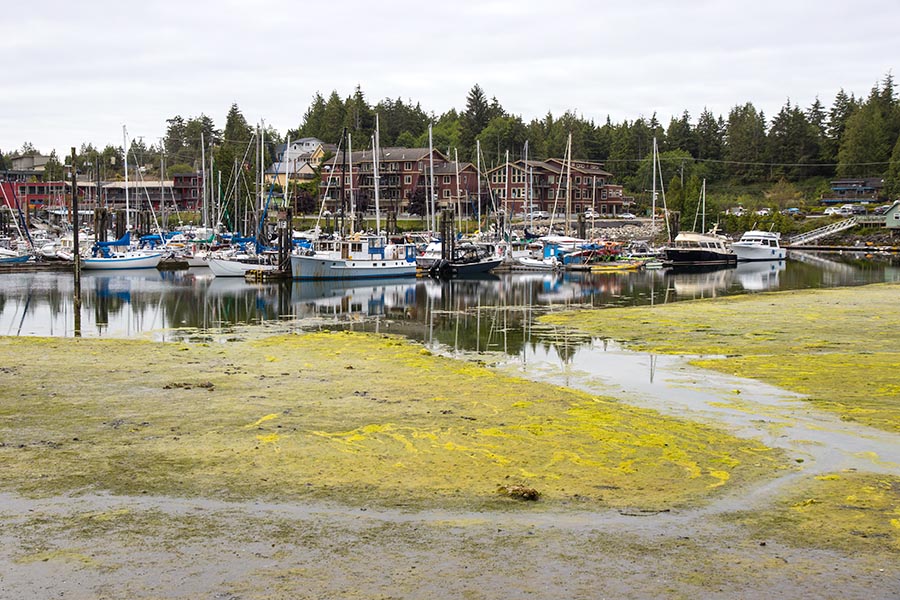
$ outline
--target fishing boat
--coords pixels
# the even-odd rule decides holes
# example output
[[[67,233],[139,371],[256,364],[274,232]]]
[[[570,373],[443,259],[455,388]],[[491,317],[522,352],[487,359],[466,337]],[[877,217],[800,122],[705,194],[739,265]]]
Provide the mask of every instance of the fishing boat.
[[[410,243],[391,244],[385,236],[370,234],[357,234],[345,239],[322,240],[316,241],[311,249],[301,249],[291,254],[291,271],[293,279],[343,279],[416,276],[416,246]]]
[[[450,251],[450,256],[439,260],[432,265],[429,270],[430,275],[444,279],[453,277],[468,276],[486,273],[499,266],[503,261],[503,257],[498,255],[492,245],[484,244],[464,243],[453,247]]]
[[[734,242],[731,246],[738,261],[785,260],[786,250],[780,246],[780,233],[756,230],[751,230],[744,233],[738,242]]]
[[[731,249],[730,245],[725,237],[717,234],[715,228],[707,234],[695,232],[681,232],[675,238],[672,244],[664,248],[665,262],[668,266],[679,267],[725,265],[735,265],[737,261],[737,256]]]

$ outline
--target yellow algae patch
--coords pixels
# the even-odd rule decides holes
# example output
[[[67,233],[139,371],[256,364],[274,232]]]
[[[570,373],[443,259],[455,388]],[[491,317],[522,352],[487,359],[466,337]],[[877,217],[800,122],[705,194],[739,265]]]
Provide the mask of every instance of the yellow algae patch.
[[[279,415],[274,413],[273,414],[269,414],[262,417],[256,421],[244,427],[248,428],[256,427],[267,421],[277,418]]]
[[[272,433],[274,434],[261,435],[257,435],[256,438],[261,444],[275,444],[279,441],[280,437],[278,434]]]
[[[773,508],[756,513],[743,513],[739,518],[757,531],[758,535],[780,539],[795,545],[833,548],[849,552],[859,551],[900,553],[900,531],[894,523],[900,513],[900,476],[853,473],[846,473],[839,476],[832,474],[806,479],[779,497]]]
[[[842,419],[900,434],[900,403],[896,402],[898,385],[896,374],[900,369],[900,353],[897,349],[896,331],[900,330],[900,311],[896,311],[898,284],[879,284],[870,286],[768,293],[683,302],[655,306],[559,312],[541,317],[543,323],[575,328],[597,336],[623,341],[634,350],[673,354],[728,356],[694,360],[692,364],[738,376],[756,379],[802,394],[817,407],[835,413]],[[766,324],[764,335],[759,335],[759,324]],[[827,315],[820,311],[827,305]]]
[[[528,381],[448,358],[421,354],[419,344],[377,334],[321,333],[275,336],[208,347],[192,346],[190,364],[173,344],[109,340],[60,340],[56,349],[31,338],[0,338],[0,357],[5,368],[15,369],[17,386],[0,388],[0,464],[4,465],[0,490],[39,496],[86,491],[127,495],[214,496],[220,499],[266,498],[290,501],[310,497],[349,503],[475,508],[499,502],[495,490],[511,481],[539,491],[541,506],[564,506],[572,497],[601,506],[658,507],[697,505],[788,468],[782,453],[716,429],[557,386]],[[201,398],[186,399],[183,390],[162,390],[165,381],[199,378],[214,384]],[[136,385],[128,361],[140,354],[144,372],[135,394],[124,398],[118,391]],[[109,358],[101,364],[89,356],[93,350]]]

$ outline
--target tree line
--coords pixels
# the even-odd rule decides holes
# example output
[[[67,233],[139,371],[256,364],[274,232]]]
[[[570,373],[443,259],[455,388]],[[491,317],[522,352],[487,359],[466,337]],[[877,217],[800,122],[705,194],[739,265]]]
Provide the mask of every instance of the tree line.
[[[602,162],[629,191],[642,191],[650,185],[649,158],[654,137],[658,140],[661,162],[674,197],[701,181],[736,186],[802,181],[809,178],[884,177],[887,195],[900,196],[900,106],[890,72],[863,97],[840,90],[828,107],[818,97],[805,108],[789,99],[770,119],[751,102],[735,105],[727,115],[717,115],[704,108],[696,119],[687,111],[661,124],[655,115],[613,123],[609,117],[601,124],[570,112],[529,120],[506,111],[496,97],[489,98],[480,85],[474,85],[466,96],[464,110],[451,109],[440,115],[428,112],[416,101],[385,98],[372,106],[359,86],[345,98],[333,90],[327,98],[317,92],[296,126],[282,134],[267,126],[263,162],[270,164],[277,144],[302,137],[314,137],[337,144],[345,128],[352,134],[354,148],[368,148],[378,114],[381,146],[427,147],[430,123],[434,147],[451,155],[457,150],[461,160],[475,162],[476,141],[480,141],[485,167],[503,163],[508,150],[511,161],[523,157],[527,141],[530,158],[563,157],[568,135],[572,135],[572,157]],[[164,156],[167,174],[200,169],[201,139],[207,144],[207,155],[230,182],[258,169],[257,151],[250,146],[258,128],[249,124],[236,104],[232,105],[221,130],[207,114],[187,118],[177,115],[168,120],[164,138],[147,146],[142,139],[132,139],[130,159],[158,171]],[[75,162],[80,170],[97,164],[107,173],[122,173],[122,149],[109,146],[101,150],[83,144]],[[37,151],[29,143],[11,157]],[[62,168],[54,152],[52,169]]]

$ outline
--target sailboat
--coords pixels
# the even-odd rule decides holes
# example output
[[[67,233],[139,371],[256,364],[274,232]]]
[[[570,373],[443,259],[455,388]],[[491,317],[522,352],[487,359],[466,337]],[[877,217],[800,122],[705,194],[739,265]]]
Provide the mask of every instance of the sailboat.
[[[416,246],[409,243],[392,244],[380,231],[379,180],[378,164],[379,144],[379,127],[376,115],[376,128],[372,139],[374,184],[376,217],[376,230],[374,234],[356,233],[346,237],[337,237],[331,240],[317,240],[310,249],[300,249],[291,255],[292,278],[299,280],[318,280],[416,276]],[[342,187],[345,177],[342,173]]]
[[[130,219],[128,176],[128,153],[127,130],[123,125],[125,181],[126,219],[126,231],[121,239],[110,242],[95,242],[90,250],[90,254],[81,260],[81,268],[87,270],[112,270],[156,268],[163,257],[164,252],[138,249],[130,249],[131,242],[130,233],[131,228]]]
[[[91,248],[90,255],[82,258],[81,265],[83,270],[110,270],[133,269],[156,268],[163,257],[163,251],[130,250],[130,232],[126,232],[122,238],[109,242],[95,242]]]

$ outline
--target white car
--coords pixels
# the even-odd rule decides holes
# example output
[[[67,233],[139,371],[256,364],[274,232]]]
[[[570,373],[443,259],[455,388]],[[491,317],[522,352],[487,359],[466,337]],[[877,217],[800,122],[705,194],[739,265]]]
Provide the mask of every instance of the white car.
[[[592,209],[587,209],[584,214],[585,218],[588,219],[596,219],[601,218],[601,215],[594,210]]]
[[[833,207],[830,207],[826,208],[823,214],[826,215],[840,215],[842,210],[838,207],[831,206]]]
[[[627,212],[623,213],[620,213],[618,216],[623,219],[636,219],[636,217],[634,214]]]

